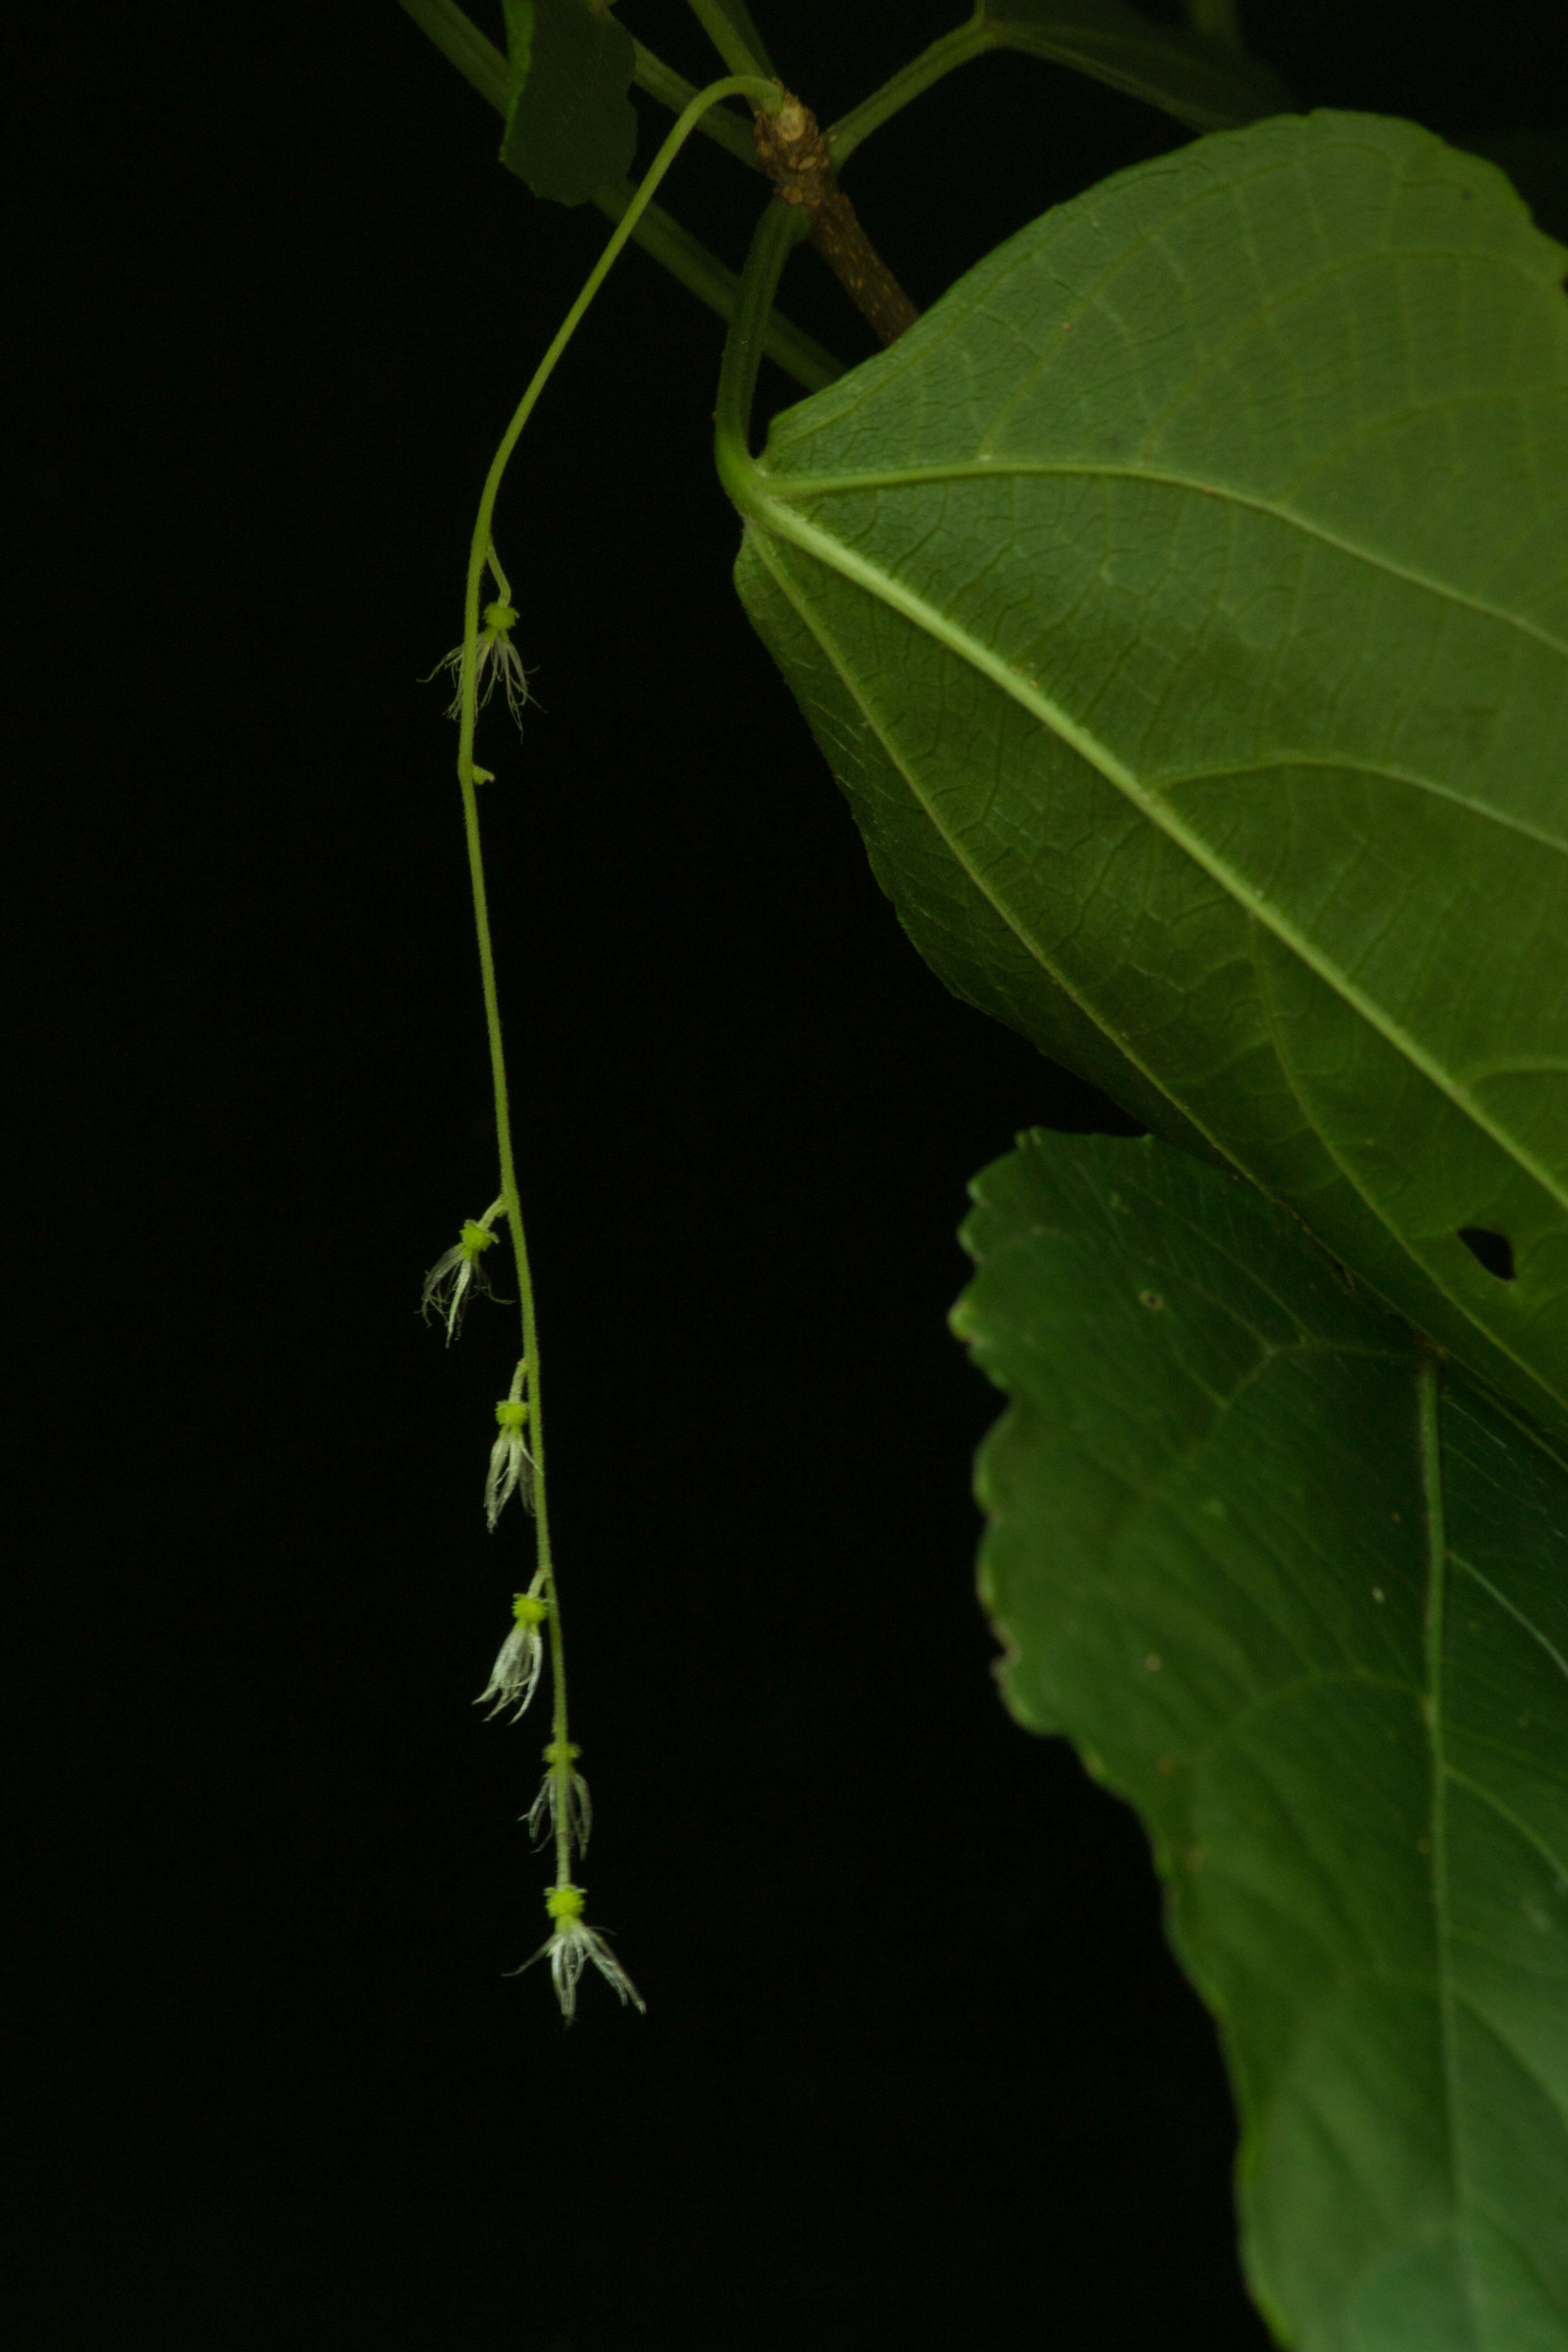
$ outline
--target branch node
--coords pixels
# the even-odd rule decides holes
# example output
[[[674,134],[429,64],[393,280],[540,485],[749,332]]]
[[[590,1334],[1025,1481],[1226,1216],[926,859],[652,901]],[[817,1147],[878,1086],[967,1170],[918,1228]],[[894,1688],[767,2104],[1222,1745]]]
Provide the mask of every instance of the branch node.
[[[833,163],[814,114],[799,100],[788,94],[773,115],[760,113],[754,117],[753,132],[762,163],[782,201],[808,211],[812,240],[885,345],[893,342],[920,315],[865,234],[851,203],[837,184]]]

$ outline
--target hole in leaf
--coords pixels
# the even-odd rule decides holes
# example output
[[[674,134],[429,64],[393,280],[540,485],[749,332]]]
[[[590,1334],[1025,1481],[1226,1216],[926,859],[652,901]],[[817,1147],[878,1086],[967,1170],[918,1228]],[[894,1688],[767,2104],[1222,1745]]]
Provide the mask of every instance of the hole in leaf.
[[[1511,1244],[1506,1235],[1486,1229],[1468,1226],[1459,1230],[1458,1237],[1487,1272],[1500,1281],[1510,1282],[1515,1279],[1515,1266]]]

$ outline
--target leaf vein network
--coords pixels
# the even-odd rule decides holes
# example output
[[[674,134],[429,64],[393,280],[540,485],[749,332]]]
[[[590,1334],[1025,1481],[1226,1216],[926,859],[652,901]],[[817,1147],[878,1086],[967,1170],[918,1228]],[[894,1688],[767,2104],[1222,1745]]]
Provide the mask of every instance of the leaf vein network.
[[[1098,772],[1344,1002],[1346,1005],[1522,1169],[1558,1206],[1568,1210],[1568,1182],[1498,1122],[1404,1025],[1354,985],[1348,972],[1304,936],[1299,925],[1253,887],[1138,778],[1114,752],[1058,703],[919,593],[806,519],[773,509],[762,521],[862,593],[893,609],[1013,698]],[[1009,909],[989,893],[994,908],[1026,940]]]
[[[1278,506],[1271,499],[1222,482],[1206,482],[1173,470],[1098,460],[1006,459],[952,459],[890,470],[794,478],[763,473],[765,513],[756,519],[789,535],[788,524],[780,509],[798,501],[873,490],[895,490],[952,481],[1024,478],[1121,480],[1220,499],[1238,511],[1252,512],[1313,540],[1344,557],[1542,644],[1550,651],[1568,658],[1568,640],[1511,611],[1346,538],[1309,517]],[[827,541],[836,535],[818,522],[813,526]]]

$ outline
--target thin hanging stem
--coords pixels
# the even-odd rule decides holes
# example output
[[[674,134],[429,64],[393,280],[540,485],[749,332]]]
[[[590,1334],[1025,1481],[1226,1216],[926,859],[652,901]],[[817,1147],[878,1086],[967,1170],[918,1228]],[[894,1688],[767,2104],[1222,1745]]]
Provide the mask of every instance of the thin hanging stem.
[[[655,191],[706,110],[732,95],[742,95],[761,108],[778,104],[776,86],[742,76],[723,79],[695,95],[674,126],[543,357],[503,436],[485,480],[470,544],[459,677],[459,739],[458,762],[492,1080],[500,1187],[518,1275],[531,1451],[533,1458],[538,1572],[547,1603],[553,1700],[552,1738],[557,1888],[571,1885],[573,1807],[563,1639],[550,1534],[545,1444],[536,1314],[513,1146],[507,1070],[481,845],[477,787],[490,777],[474,763],[480,589],[487,567],[493,575],[502,602],[510,604],[510,589],[495,551],[492,535],[495,503],[510,458],[557,362]]]
[[[738,296],[738,278],[656,203],[647,205],[634,234],[635,241],[727,324],[733,318]],[[771,315],[763,334],[767,355],[808,393],[823,389],[846,373],[844,365],[811,337],[775,311]],[[592,201],[611,220],[620,219],[635,191],[631,181],[596,188]]]

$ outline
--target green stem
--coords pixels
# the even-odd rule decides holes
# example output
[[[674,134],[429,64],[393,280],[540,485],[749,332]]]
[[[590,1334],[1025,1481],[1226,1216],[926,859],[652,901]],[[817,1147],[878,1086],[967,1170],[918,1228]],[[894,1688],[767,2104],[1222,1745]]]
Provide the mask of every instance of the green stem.
[[[648,205],[634,235],[637,241],[671,274],[727,323],[734,317],[740,279],[656,204]],[[815,392],[837,380],[846,372],[842,363],[792,322],[775,313],[770,318],[763,336],[767,355],[807,392]],[[625,181],[595,189],[593,201],[612,221],[622,218],[634,193],[632,183]]]
[[[1141,66],[1135,50],[1119,58],[1098,40],[1092,16],[1078,28],[1083,37],[1075,40],[1073,17],[1040,23],[1005,13],[1005,0],[978,0],[969,22],[937,41],[823,133],[835,165],[841,165],[868,135],[945,76],[973,58],[994,50],[1008,51],[1069,67],[1165,111],[1192,130],[1213,130],[1254,119],[1267,98],[1272,77],[1247,73],[1247,59],[1229,0],[1187,0],[1194,24],[1201,10],[1210,63],[1218,81],[1207,99],[1198,90],[1184,97],[1163,87],[1163,77]],[[1187,43],[1187,61],[1196,62],[1201,45]]]
[[[504,119],[512,97],[507,56],[477,27],[454,0],[398,0],[405,10],[447,58]],[[634,38],[634,80],[651,96],[679,112],[695,94],[694,87]],[[753,169],[760,169],[748,125],[722,110],[700,125],[704,132]]]
[[[478,92],[504,117],[509,99],[508,65],[503,53],[482,35],[453,0],[399,0],[399,4]],[[726,321],[734,316],[736,276],[660,206],[648,205],[633,228],[633,236],[668,272]],[[784,319],[775,318],[769,326],[768,354],[806,392],[817,391],[844,373],[844,367],[810,337]],[[690,85],[637,44],[637,81],[650,95],[673,108],[684,108],[695,94]],[[748,126],[721,107],[701,118],[700,127],[753,169],[761,168]],[[629,203],[632,183],[623,182],[595,189],[592,201],[612,221],[622,219]]]
[[[724,10],[736,30],[748,46],[763,73],[768,79],[779,79],[759,30],[744,0],[721,0]]]
[[[506,57],[472,23],[454,0],[399,0],[399,4],[437,48],[504,117],[510,98]]]
[[[754,233],[740,283],[739,301],[724,349],[715,413],[715,461],[721,482],[743,513],[755,468],[749,444],[750,420],[759,365],[765,345],[765,325],[783,269],[795,245],[810,233],[807,211],[775,198],[764,212]]]
[[[689,6],[732,74],[771,79],[771,70],[743,5],[731,6],[726,0],[689,0]]]
[[[641,43],[634,40],[635,64],[634,79],[637,87],[675,113],[682,110],[695,94],[695,86],[652,54]],[[703,132],[755,172],[762,170],[749,121],[721,107],[704,118],[700,127]]]
[[[534,1463],[538,1567],[549,1609],[553,1706],[557,1886],[571,1884],[570,1761],[563,1633],[550,1538],[544,1433],[536,1316],[511,1131],[508,1079],[482,856],[477,788],[483,776],[474,764],[480,588],[487,565],[493,570],[503,598],[510,600],[510,589],[494,553],[492,533],[496,499],[511,454],[563,352],[656,190],[706,109],[731,95],[743,95],[761,107],[778,100],[775,88],[748,77],[731,77],[699,91],[673,127],[540,363],[500,444],[485,480],[470,546],[465,596],[458,762],[489,1054],[500,1182],[518,1274],[531,1450]]]
[[[993,27],[987,23],[984,0],[978,0],[971,20],[933,43],[826,131],[824,135],[835,165],[841,165],[866,137],[950,72],[997,45]]]

